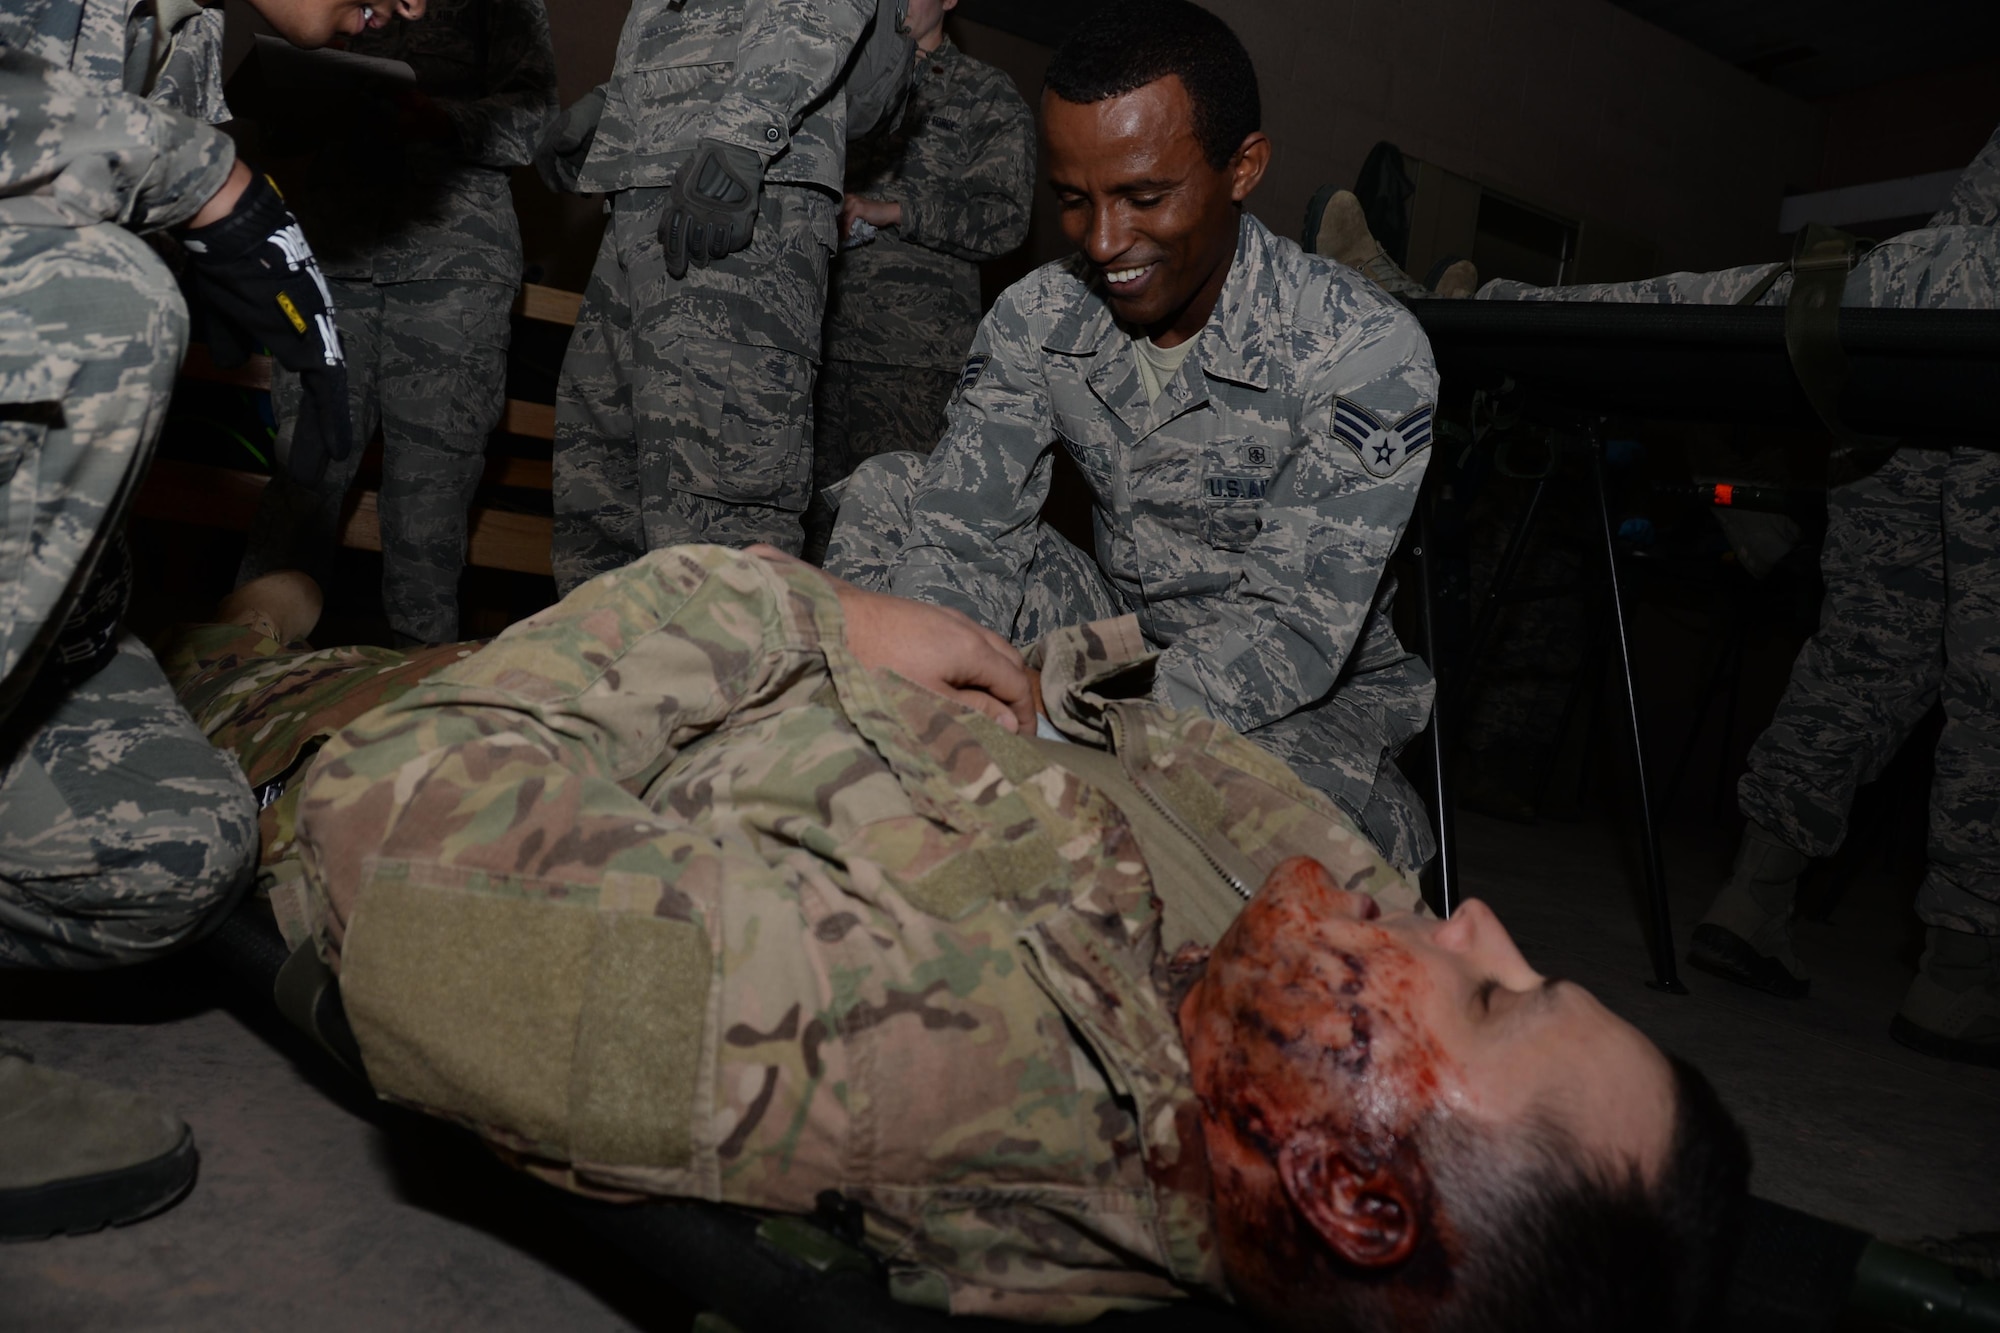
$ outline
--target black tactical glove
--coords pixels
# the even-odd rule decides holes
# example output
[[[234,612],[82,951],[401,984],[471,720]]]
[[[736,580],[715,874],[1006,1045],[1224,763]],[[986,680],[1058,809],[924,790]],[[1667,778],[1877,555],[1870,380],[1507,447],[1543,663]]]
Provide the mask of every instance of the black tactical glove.
[[[704,138],[674,180],[658,227],[668,271],[676,280],[685,276],[690,262],[702,266],[749,246],[756,222],[765,161],[756,151]]]
[[[219,366],[239,364],[255,347],[264,346],[279,364],[299,374],[304,397],[294,427],[289,458],[290,473],[303,485],[317,486],[330,459],[346,459],[353,449],[347,374],[328,288],[297,221],[267,177],[257,173],[230,214],[214,224],[185,232],[181,240],[189,257],[188,282],[191,295],[207,306],[211,355]]]

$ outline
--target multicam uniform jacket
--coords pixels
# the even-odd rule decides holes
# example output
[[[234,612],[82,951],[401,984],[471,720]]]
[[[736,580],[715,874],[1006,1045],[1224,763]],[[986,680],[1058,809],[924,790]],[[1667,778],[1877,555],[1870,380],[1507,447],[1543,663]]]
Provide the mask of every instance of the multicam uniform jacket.
[[[1172,1005],[1178,973],[1163,940],[1162,875],[1083,758],[1113,763],[1182,824],[1171,853],[1252,886],[1286,855],[1309,854],[1396,906],[1416,894],[1329,803],[1261,750],[1208,719],[1121,697],[1144,686],[1148,659],[1129,618],[1055,635],[1043,646],[1044,696],[1072,746],[1015,738],[957,705],[854,661],[832,587],[814,572],[710,546],[663,549],[603,578],[339,730],[310,767],[297,799],[298,850],[322,948],[334,961],[371,1081],[382,1094],[469,1124],[530,1167],[569,1185],[808,1212],[829,1188],[858,1203],[901,1297],[961,1312],[1060,1321],[1222,1288],[1195,1107]],[[279,713],[303,720],[307,658],[182,688],[214,736],[271,740]],[[284,756],[247,754],[253,780]]]
[[[895,130],[868,136],[851,146],[847,174],[848,191],[901,204],[902,221],[867,243],[841,253],[830,279],[824,355],[829,359],[954,369],[960,366],[977,327],[982,306],[978,262],[1003,256],[1020,246],[1028,230],[1035,169],[1034,119],[1006,73],[966,55],[947,39],[936,51],[918,58],[907,111]]]

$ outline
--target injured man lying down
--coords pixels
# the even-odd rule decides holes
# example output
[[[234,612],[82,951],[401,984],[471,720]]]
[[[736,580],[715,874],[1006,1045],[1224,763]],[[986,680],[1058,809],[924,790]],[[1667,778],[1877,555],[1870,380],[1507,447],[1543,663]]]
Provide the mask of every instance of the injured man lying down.
[[[165,655],[179,692],[214,741],[235,753],[264,798],[264,885],[294,946],[310,938],[333,967],[375,1091],[474,1129],[515,1165],[576,1190],[811,1213],[830,1189],[857,1207],[899,1298],[955,1312],[1059,1323],[1179,1299],[1231,1299],[1280,1329],[1694,1328],[1715,1296],[1749,1165],[1743,1139],[1706,1082],[1573,984],[1537,973],[1481,902],[1441,921],[1329,800],[1223,724],[1149,701],[1150,658],[1130,617],[1057,631],[1022,657],[957,613],[856,589],[772,550],[688,546],[656,551],[478,647],[304,650],[297,590],[254,583]]]

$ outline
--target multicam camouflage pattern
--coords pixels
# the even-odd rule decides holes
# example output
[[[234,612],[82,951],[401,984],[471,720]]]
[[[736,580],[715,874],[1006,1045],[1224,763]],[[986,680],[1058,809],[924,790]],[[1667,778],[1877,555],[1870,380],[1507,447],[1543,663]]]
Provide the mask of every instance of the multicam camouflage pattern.
[[[840,189],[846,148],[846,95],[838,80],[877,9],[877,0],[634,0],[620,38],[602,112],[576,187],[589,194],[668,186],[699,140],[708,137],[755,151],[769,160],[764,181],[808,185],[836,194]],[[832,243],[830,219],[824,239]]]
[[[472,279],[411,280],[388,283],[329,279],[347,369],[356,440],[366,441],[379,425],[384,442],[379,510],[383,557],[382,603],[391,629],[413,641],[442,644],[458,637],[458,585],[465,561],[470,505],[483,470],[487,444],[503,413],[514,284]],[[277,461],[249,532],[239,582],[285,567],[324,573],[336,548],[344,498],[361,466],[362,449],[331,463],[317,488],[294,481],[285,465],[301,397],[298,376],[278,373],[273,382]]]
[[[1928,872],[1917,896],[1917,914],[1928,924],[1986,935],[2000,934],[2000,593],[2000,455],[1981,448],[1926,448],[1911,444],[1868,476],[1831,488],[1822,566],[1827,588],[1819,629],[1802,650],[1772,722],[1753,746],[1738,795],[1744,814],[1802,853],[1826,857],[1840,846],[1856,789],[1879,774],[1934,702],[1941,702],[1947,719],[1938,745],[1931,796]],[[1870,250],[1848,279],[1842,304],[1874,307],[1986,309],[2000,308],[2000,131],[1995,132],[1928,227],[1897,236]],[[1707,274],[1676,274],[1639,283],[1544,289],[1489,282],[1481,298],[1732,303],[1769,271],[1769,265]],[[1790,289],[1786,275],[1762,301],[1781,304]]]
[[[859,1203],[900,1296],[966,1313],[1059,1320],[1221,1288],[1205,1169],[1149,864],[1114,804],[1034,742],[1009,736],[974,713],[853,660],[832,586],[810,571],[707,546],[657,552],[592,584],[341,731],[311,765],[299,810],[299,846],[321,936],[378,1091],[472,1125],[527,1166],[573,1188],[687,1196],[806,1213],[829,1188]],[[1116,696],[1124,680],[1145,691],[1143,642],[1129,619],[1070,631],[1041,647],[1045,694],[1058,727],[1084,747],[1115,734],[1126,771],[1218,851],[1260,876],[1289,854],[1313,855],[1390,906],[1413,906],[1417,893],[1326,800],[1262,751],[1210,719]]]
[[[826,359],[958,371],[977,328],[982,308],[978,263],[1010,253],[1024,242],[1029,223],[1035,172],[1035,129],[1030,111],[1006,73],[961,53],[948,39],[933,54],[918,57],[906,114],[893,132],[873,134],[852,144],[845,178],[848,192],[901,205],[902,222],[838,256],[830,278],[825,335]],[[942,411],[944,399],[936,398],[931,410]],[[937,437],[913,447],[927,450]]]
[[[254,809],[239,773],[200,740],[146,651],[129,641],[99,673],[65,693],[32,689],[55,639],[116,531],[154,447],[187,338],[187,312],[170,272],[133,232],[186,222],[224,181],[235,159],[228,138],[182,111],[215,120],[226,114],[216,80],[220,16],[177,4],[142,8],[131,0],[29,0],[0,12],[0,481],[0,712],[9,723],[0,757],[0,964],[93,968],[146,959],[185,941],[228,903],[254,856]],[[171,41],[155,42],[153,12],[169,15]]]
[[[161,646],[160,663],[174,692],[205,738],[237,762],[256,795],[258,893],[270,900],[287,940],[296,946],[310,936],[296,849],[297,807],[306,764],[329,737],[355,718],[396,698],[433,673],[472,654],[479,644],[444,644],[408,653],[365,645],[320,650],[295,649],[235,624],[178,626]]]
[[[667,271],[656,229],[665,190],[624,189],[611,200],[611,214],[559,379],[553,481],[555,577],[565,592],[654,548],[693,541],[743,545],[762,541],[796,553],[804,540],[800,517],[810,497],[813,429],[811,407],[835,204],[820,190],[766,184],[751,246],[675,280]]]
[[[541,0],[432,0],[419,22],[392,19],[386,27],[351,38],[348,48],[359,54],[407,62],[416,73],[419,88],[451,128],[444,140],[412,139],[397,132],[397,109],[385,96],[342,112],[346,133],[330,134],[290,198],[327,277],[391,283],[448,278],[518,285],[522,270],[522,245],[511,194],[509,170],[530,163],[536,143],[556,113],[556,73],[547,13]],[[314,108],[314,120],[324,126],[324,108]]]
[[[1266,744],[1360,819],[1406,867],[1431,855],[1429,818],[1389,760],[1426,722],[1433,688],[1426,668],[1397,642],[1387,616],[1394,585],[1383,573],[1411,511],[1428,458],[1429,415],[1438,384],[1427,343],[1412,316],[1350,270],[1306,253],[1246,216],[1231,271],[1206,330],[1158,402],[1148,402],[1128,339],[1074,261],[1047,266],[1008,290],[982,325],[903,531],[915,535],[900,551],[872,541],[844,545],[838,524],[828,566],[853,581],[957,608],[1017,640],[1051,471],[1048,448],[1060,441],[1092,487],[1097,570],[1119,611],[1137,614],[1149,642],[1163,651],[1154,697],[1177,707],[1202,710]]]
[[[108,665],[67,692],[37,691],[17,708],[10,727],[27,733],[0,761],[0,967],[91,969],[145,962],[184,944],[224,912],[248,883],[256,852],[256,807],[232,758],[212,748],[190,722],[149,651],[128,635]]]

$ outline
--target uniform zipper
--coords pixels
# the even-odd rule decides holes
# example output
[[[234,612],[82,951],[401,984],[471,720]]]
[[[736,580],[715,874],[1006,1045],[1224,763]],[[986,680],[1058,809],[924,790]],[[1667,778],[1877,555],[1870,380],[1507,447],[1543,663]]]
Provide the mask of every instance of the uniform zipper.
[[[1173,809],[1149,787],[1143,775],[1136,771],[1124,744],[1122,719],[1116,710],[1107,710],[1106,715],[1114,751],[1132,784],[1163,819],[1189,843],[1220,879],[1246,902],[1252,898],[1252,891],[1240,878],[1227,869]]]

